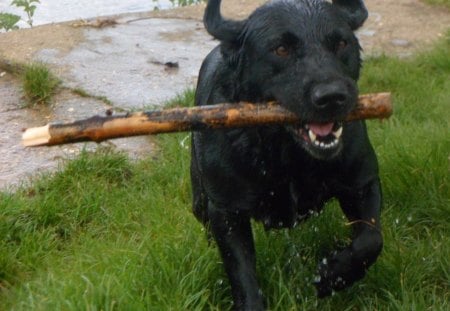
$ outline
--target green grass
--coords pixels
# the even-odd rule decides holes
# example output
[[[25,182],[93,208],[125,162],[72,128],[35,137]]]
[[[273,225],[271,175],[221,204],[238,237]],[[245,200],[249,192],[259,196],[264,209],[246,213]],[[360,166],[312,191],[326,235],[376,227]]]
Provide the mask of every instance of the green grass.
[[[71,89],[71,92],[74,94],[79,96],[83,98],[92,98],[101,101],[106,104],[111,106],[113,105],[111,101],[105,96],[92,95],[85,90],[81,88],[74,88],[76,89]],[[115,109],[119,111],[122,109],[116,108]]]
[[[450,9],[450,0],[423,0],[427,3],[435,5],[439,5],[444,6]]]
[[[32,63],[24,67],[24,72],[21,74],[24,94],[30,105],[41,104],[49,104],[56,90],[60,83],[59,79],[54,76],[50,71],[46,65],[39,63]]]
[[[84,152],[74,159],[65,161],[56,173],[36,177],[16,191],[0,193],[0,310],[226,310],[230,308],[230,293],[216,248],[207,244],[203,229],[190,213],[189,154],[188,133],[157,136],[158,152],[134,163],[125,155],[102,147],[95,153]],[[331,249],[348,241],[348,228],[336,203],[332,202],[321,216],[313,218],[296,229],[265,232],[259,224],[254,224],[260,282],[271,310],[450,310],[450,191],[449,168],[450,142],[450,37],[435,48],[411,60],[380,57],[366,60],[360,85],[362,92],[390,91],[394,94],[395,115],[385,122],[369,121],[370,135],[379,157],[384,194],[383,227],[385,246],[382,255],[363,280],[352,287],[325,300],[317,300],[311,284],[317,262]],[[179,100],[192,104],[192,91]]]

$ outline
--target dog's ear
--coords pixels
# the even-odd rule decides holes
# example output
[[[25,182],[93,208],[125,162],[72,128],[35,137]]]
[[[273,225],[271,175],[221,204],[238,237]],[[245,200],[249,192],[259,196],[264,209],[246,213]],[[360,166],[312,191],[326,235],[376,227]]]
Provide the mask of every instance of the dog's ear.
[[[342,11],[346,18],[352,30],[356,30],[364,23],[368,16],[368,12],[364,4],[363,0],[333,0],[332,3],[338,7]]]
[[[221,0],[209,0],[206,8],[203,20],[205,27],[209,34],[210,34],[218,40],[223,41],[230,43],[234,43],[239,40],[239,38],[245,25],[245,21],[237,21],[225,19],[221,14],[220,9]]]

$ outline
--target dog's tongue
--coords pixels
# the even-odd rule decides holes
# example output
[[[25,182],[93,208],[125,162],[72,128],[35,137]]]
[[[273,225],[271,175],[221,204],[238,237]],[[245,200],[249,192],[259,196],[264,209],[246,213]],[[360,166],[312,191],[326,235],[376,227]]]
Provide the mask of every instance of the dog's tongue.
[[[312,123],[308,124],[311,131],[318,136],[320,136],[324,137],[329,135],[330,134],[331,134],[334,124],[335,123],[329,122],[331,123]]]

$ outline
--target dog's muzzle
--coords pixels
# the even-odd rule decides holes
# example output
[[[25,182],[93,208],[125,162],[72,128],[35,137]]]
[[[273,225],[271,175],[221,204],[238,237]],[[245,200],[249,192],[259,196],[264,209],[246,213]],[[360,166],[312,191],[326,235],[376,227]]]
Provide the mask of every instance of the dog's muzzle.
[[[328,83],[318,83],[311,88],[309,100],[309,119],[304,120],[301,124],[287,128],[301,144],[313,157],[321,159],[329,159],[337,155],[342,148],[342,135],[344,130],[342,121],[355,104],[357,91],[344,80],[335,80]]]

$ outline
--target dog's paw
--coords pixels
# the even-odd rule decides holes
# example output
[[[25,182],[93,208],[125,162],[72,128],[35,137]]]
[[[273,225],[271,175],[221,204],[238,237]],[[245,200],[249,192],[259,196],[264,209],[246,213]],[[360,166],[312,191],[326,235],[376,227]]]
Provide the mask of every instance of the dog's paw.
[[[321,298],[329,296],[335,291],[341,290],[349,286],[364,277],[365,273],[365,269],[364,265],[355,262],[350,248],[347,248],[342,251],[334,254],[330,258],[325,258],[319,263],[318,270],[318,276],[314,279],[314,284],[316,288],[318,297]]]

